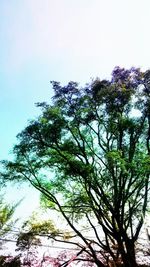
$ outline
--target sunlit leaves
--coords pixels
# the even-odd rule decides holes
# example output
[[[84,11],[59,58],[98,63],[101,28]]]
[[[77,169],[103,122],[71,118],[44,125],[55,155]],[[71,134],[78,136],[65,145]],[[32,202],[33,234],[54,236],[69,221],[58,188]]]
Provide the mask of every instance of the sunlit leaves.
[[[1,237],[6,235],[10,230],[11,232],[11,230],[15,224],[17,220],[14,220],[13,217],[15,211],[17,206],[18,206],[19,203],[13,205],[9,205],[5,203],[3,198],[1,195],[0,200],[0,235]]]

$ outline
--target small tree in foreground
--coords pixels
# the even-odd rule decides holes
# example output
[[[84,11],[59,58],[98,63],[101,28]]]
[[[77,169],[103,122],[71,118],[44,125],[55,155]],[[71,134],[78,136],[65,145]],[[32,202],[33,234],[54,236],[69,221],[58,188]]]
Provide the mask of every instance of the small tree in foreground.
[[[7,240],[8,239],[5,239],[8,234],[10,233],[14,226],[17,221],[17,218],[15,221],[13,218],[14,213],[16,209],[20,202],[17,203],[13,205],[9,204],[6,204],[5,200],[4,202],[4,198],[2,194],[0,197],[0,248],[2,252],[3,246]],[[5,265],[7,258],[7,256],[1,255],[0,256],[0,266],[8,267]],[[13,264],[9,266],[19,267],[20,266],[18,262],[18,257],[13,257],[12,263]]]
[[[13,217],[15,211],[17,206],[20,204],[18,203],[13,205],[7,204],[6,204],[2,195],[0,197],[0,238],[4,238],[5,235],[9,233],[14,226],[17,220],[14,220]]]
[[[113,71],[111,81],[97,79],[80,89],[77,83],[71,82],[65,87],[56,82],[51,82],[55,93],[50,104],[44,103],[38,104],[42,109],[42,113],[37,120],[33,120],[18,136],[19,143],[14,147],[15,162],[4,162],[6,170],[2,177],[7,180],[29,181],[42,195],[42,199],[49,207],[59,211],[76,234],[88,248],[87,253],[97,266],[103,267],[112,259],[117,264],[121,261],[125,267],[136,267],[135,247],[144,219],[149,201],[150,143],[150,71],[142,72],[138,69],[134,68],[127,70],[116,67]],[[89,227],[93,229],[93,239],[86,238],[78,223],[82,219],[86,220]],[[100,251],[105,259],[104,263],[98,255]]]

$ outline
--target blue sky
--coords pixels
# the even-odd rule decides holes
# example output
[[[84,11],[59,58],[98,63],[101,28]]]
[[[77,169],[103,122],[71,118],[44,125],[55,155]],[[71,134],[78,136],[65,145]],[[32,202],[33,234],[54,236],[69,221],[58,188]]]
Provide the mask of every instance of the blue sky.
[[[94,77],[109,78],[113,68],[117,65],[128,68],[132,66],[140,67],[147,70],[150,66],[150,39],[149,35],[150,15],[150,0],[54,0],[1,0],[0,3],[0,108],[0,159],[4,159],[10,157],[10,152],[16,141],[16,136],[25,126],[28,120],[33,118],[39,114],[38,110],[34,105],[36,102],[48,100],[52,95],[52,90],[49,81],[54,80],[66,83],[71,80],[77,81],[83,84],[90,81]]]

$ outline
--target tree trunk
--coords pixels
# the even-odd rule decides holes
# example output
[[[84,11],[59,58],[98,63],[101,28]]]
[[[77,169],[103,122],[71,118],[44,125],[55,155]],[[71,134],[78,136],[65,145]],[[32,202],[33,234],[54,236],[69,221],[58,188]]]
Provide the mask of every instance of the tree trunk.
[[[125,243],[125,247],[126,251],[125,255],[121,255],[123,256],[122,258],[124,265],[124,267],[136,267],[138,266],[136,262],[135,254],[135,250],[134,243],[132,240],[128,239]]]

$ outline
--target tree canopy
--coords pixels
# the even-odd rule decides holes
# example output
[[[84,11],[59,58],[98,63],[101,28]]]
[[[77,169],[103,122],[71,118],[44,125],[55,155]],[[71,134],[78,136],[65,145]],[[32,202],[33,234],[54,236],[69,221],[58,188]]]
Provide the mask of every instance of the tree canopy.
[[[66,86],[62,86],[56,81],[51,82],[54,91],[54,95],[50,103],[40,103],[36,105],[42,109],[42,113],[37,119],[30,121],[29,125],[18,135],[18,141],[13,150],[15,158],[13,162],[4,161],[5,171],[1,174],[4,180],[28,181],[41,192],[41,199],[48,207],[59,211],[72,229],[88,248],[87,253],[97,266],[104,267],[111,258],[116,262],[122,261],[125,267],[137,266],[135,255],[135,244],[138,238],[147,211],[149,200],[150,147],[150,70],[143,72],[139,69],[133,68],[127,70],[123,68],[117,67],[113,70],[111,80],[96,79],[82,88],[75,82],[69,82]],[[93,239],[86,238],[77,224],[82,220],[86,220],[86,224],[93,229]],[[103,255],[104,261],[98,256],[99,252]]]

